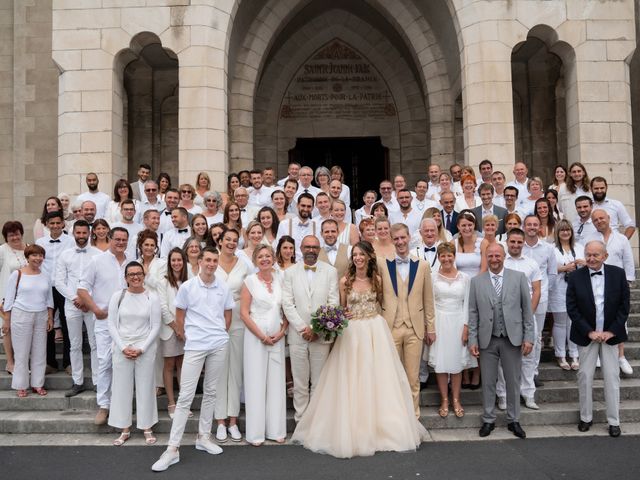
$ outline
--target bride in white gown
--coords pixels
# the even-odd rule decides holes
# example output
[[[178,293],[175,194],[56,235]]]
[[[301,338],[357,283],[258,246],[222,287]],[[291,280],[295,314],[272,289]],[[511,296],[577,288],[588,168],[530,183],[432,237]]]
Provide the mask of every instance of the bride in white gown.
[[[426,429],[416,420],[410,387],[386,322],[379,314],[379,302],[382,289],[372,246],[367,242],[359,242],[353,248],[351,264],[346,276],[340,281],[341,305],[347,306],[352,316],[348,326],[337,340],[322,371],[318,384],[308,406],[292,437],[292,441],[303,445],[310,450],[343,458],[372,455],[377,451],[414,451],[427,436]]]

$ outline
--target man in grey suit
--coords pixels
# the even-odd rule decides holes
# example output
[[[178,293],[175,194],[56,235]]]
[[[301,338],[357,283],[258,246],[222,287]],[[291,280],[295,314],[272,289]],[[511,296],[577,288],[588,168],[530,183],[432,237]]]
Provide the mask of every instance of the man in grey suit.
[[[476,218],[476,230],[482,233],[482,220],[485,215],[495,215],[498,219],[498,227],[496,235],[500,235],[505,233],[505,224],[504,220],[507,213],[507,209],[493,204],[494,188],[492,184],[488,183],[482,183],[478,190],[482,203],[483,204],[471,210]]]
[[[480,437],[487,437],[495,427],[496,382],[498,375],[498,365],[501,360],[506,384],[508,429],[518,438],[526,438],[526,434],[519,424],[520,406],[519,402],[521,367],[522,356],[531,353],[535,339],[535,333],[529,288],[526,277],[523,273],[504,268],[505,251],[501,244],[495,243],[487,247],[487,255],[489,271],[472,278],[469,297],[469,351],[476,358],[480,357],[480,363],[483,382],[483,424],[479,432]]]

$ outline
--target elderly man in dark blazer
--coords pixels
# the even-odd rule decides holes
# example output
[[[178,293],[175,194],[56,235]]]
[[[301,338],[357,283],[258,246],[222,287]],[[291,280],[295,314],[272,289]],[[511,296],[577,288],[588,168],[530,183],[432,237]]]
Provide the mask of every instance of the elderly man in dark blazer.
[[[496,418],[495,409],[498,366],[501,361],[506,384],[508,428],[514,435],[524,439],[526,434],[519,423],[520,405],[519,401],[520,389],[522,356],[531,353],[535,339],[534,319],[527,277],[521,272],[504,268],[505,251],[501,244],[493,243],[486,250],[489,270],[472,278],[469,297],[469,351],[474,357],[479,357],[483,382],[483,424],[479,432],[480,437],[487,437],[494,428]]]
[[[575,271],[568,278],[566,300],[567,312],[572,321],[570,339],[578,345],[580,365],[577,377],[579,389],[580,409],[580,420],[577,428],[582,432],[588,431],[592,424],[592,388],[597,359],[600,358],[603,376],[607,418],[610,436],[617,437],[621,434],[619,423],[619,388],[620,384],[618,356],[618,344],[627,340],[626,324],[630,309],[630,293],[624,270],[618,267],[604,264],[607,257],[606,246],[600,241],[589,241],[585,247],[586,266]]]

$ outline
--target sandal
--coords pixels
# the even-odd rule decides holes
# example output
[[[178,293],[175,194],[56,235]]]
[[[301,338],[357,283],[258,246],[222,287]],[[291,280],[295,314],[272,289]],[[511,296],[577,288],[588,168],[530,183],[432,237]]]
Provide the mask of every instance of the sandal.
[[[17,397],[22,398],[24,398],[28,396],[28,391],[25,389],[21,389],[17,390]]]
[[[454,413],[457,418],[463,418],[465,413],[464,409],[460,403],[460,400],[454,398],[453,401],[453,409]]]
[[[47,390],[42,387],[34,387],[33,386],[32,391],[40,396],[45,396],[48,394]]]
[[[279,444],[284,444],[286,442],[286,438],[278,438],[280,439],[276,439],[275,442]]]
[[[123,431],[118,438],[113,441],[113,445],[116,446],[122,446],[130,437],[130,431],[125,432]]]
[[[448,398],[444,398],[438,411],[439,415],[441,418],[445,418],[448,416],[449,412],[449,405]]]
[[[145,439],[145,444],[149,445],[153,445],[155,444],[157,440],[152,431],[148,430],[143,432]]]
[[[168,405],[167,408],[168,415],[170,419],[173,419],[174,417],[176,406],[175,404],[170,404],[172,405]]]

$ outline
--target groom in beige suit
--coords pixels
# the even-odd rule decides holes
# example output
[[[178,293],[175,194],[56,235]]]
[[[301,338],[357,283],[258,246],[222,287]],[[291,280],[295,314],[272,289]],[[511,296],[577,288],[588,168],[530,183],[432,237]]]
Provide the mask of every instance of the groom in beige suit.
[[[387,322],[411,387],[416,417],[420,417],[419,396],[420,387],[419,371],[423,345],[423,341],[430,345],[435,339],[435,318],[430,265],[422,260],[409,257],[409,246],[410,236],[407,225],[400,223],[391,226],[391,235],[396,251],[396,257],[393,261],[378,257],[378,267],[382,277],[383,293],[382,315]]]
[[[313,333],[310,326],[311,316],[321,305],[339,305],[338,280],[336,269],[327,263],[318,260],[320,243],[317,237],[310,235],[302,238],[301,247],[303,262],[295,264],[284,272],[282,307],[289,323],[288,338],[289,349],[294,386],[294,394],[295,422],[299,421],[307,407],[320,376],[321,371],[329,354],[331,342],[326,342]]]

